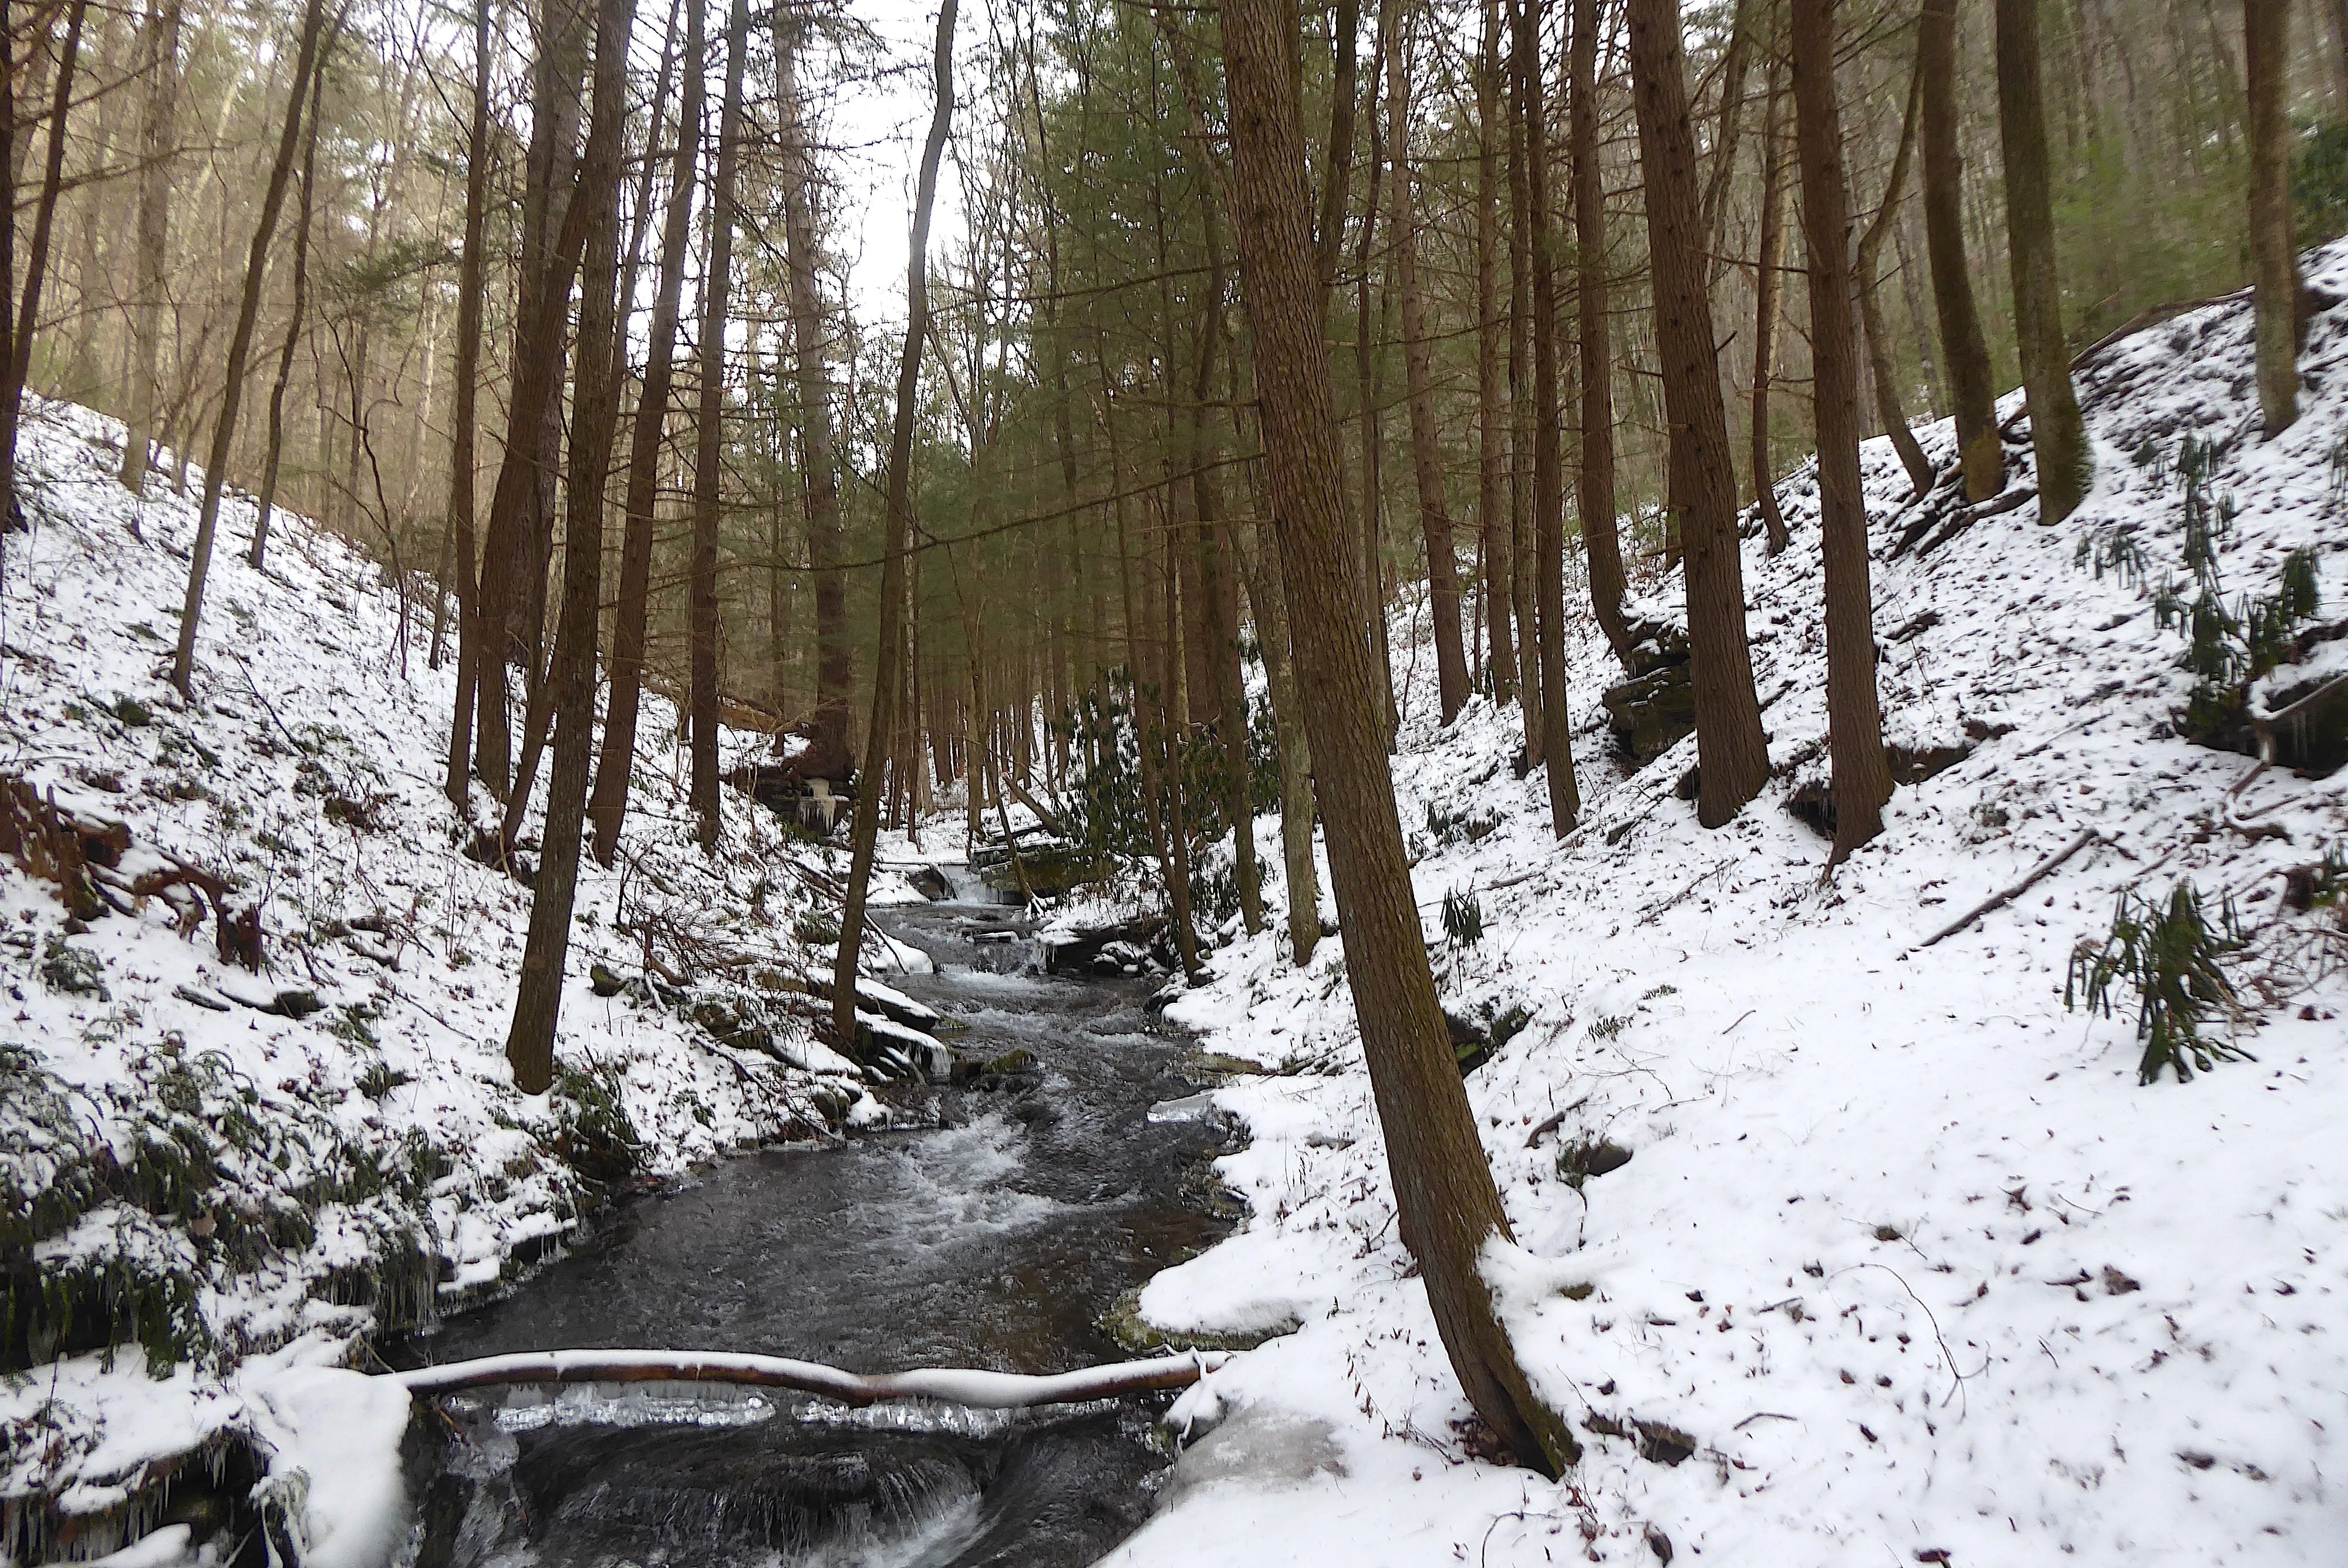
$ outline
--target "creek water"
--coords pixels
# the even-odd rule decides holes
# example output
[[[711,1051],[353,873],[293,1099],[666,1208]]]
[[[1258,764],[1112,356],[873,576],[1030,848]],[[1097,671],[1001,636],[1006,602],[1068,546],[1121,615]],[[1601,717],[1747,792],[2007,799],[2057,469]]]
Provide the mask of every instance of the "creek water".
[[[1001,907],[949,904],[879,912],[891,934],[929,952],[939,973],[897,979],[901,989],[969,1027],[955,1045],[989,1059],[1020,1047],[1033,1053],[1036,1069],[980,1087],[935,1089],[915,1097],[924,1130],[861,1134],[843,1148],[776,1148],[734,1159],[625,1207],[608,1228],[502,1299],[410,1344],[411,1356],[438,1362],[525,1349],[605,1348],[703,1348],[786,1355],[871,1372],[941,1364],[1045,1374],[1123,1357],[1100,1318],[1149,1275],[1218,1238],[1225,1225],[1184,1199],[1187,1178],[1218,1144],[1211,1126],[1148,1120],[1149,1106],[1191,1093],[1181,1040],[1154,1027],[1139,981],[1072,981],[1024,973],[1032,945]],[[1150,1437],[1159,1407],[1141,1399],[1017,1414],[888,1405],[856,1412],[781,1394],[644,1385],[515,1391],[450,1404],[452,1431],[425,1499],[424,1568],[601,1568],[810,1563],[855,1568],[1087,1564],[1139,1524],[1166,1456]]]

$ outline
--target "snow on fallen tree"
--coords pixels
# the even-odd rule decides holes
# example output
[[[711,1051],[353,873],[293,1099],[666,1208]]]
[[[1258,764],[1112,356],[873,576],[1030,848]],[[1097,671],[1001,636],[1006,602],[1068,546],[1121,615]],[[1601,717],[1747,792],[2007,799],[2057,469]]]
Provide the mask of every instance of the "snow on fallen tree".
[[[794,1389],[860,1408],[882,1401],[924,1399],[989,1409],[1015,1409],[1070,1403],[1189,1387],[1230,1360],[1231,1352],[1201,1351],[1110,1364],[1054,1375],[1025,1375],[964,1368],[927,1368],[870,1376],[803,1360],[750,1354],[643,1349],[602,1349],[514,1353],[389,1374],[417,1398],[433,1398],[470,1389],[519,1383],[709,1382]]]

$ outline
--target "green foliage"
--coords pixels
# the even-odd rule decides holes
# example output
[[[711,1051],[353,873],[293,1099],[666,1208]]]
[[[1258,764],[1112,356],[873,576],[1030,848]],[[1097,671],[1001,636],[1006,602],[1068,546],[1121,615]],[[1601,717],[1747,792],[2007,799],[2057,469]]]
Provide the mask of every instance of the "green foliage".
[[[2146,579],[2148,563],[2134,524],[2117,524],[2098,528],[2081,538],[2075,553],[2075,565],[2090,568],[2097,580],[2113,574],[2127,587],[2140,588]]]
[[[2292,159],[2291,188],[2294,227],[2300,247],[2315,246],[2348,232],[2348,121],[2326,121],[2306,127],[2300,134],[2300,146]]]
[[[559,1068],[553,1088],[562,1124],[556,1139],[557,1154],[583,1178],[609,1186],[625,1182],[642,1164],[644,1146],[622,1102],[623,1082],[618,1068],[606,1064],[591,1064],[583,1070],[565,1065]]]
[[[1447,892],[1443,905],[1443,924],[1448,940],[1455,948],[1473,948],[1480,941],[1485,932],[1479,899],[1472,890],[1465,893],[1454,890]]]
[[[2080,1005],[2108,1017],[2114,1013],[2114,985],[2124,979],[2140,997],[2136,1035],[2143,1046],[2138,1079],[2147,1084],[2172,1070],[2179,1082],[2189,1081],[2195,1069],[2207,1072],[2219,1060],[2250,1060],[2250,1052],[2204,1035],[2211,1020],[2236,1012],[2240,1002],[2223,963],[2246,947],[2230,897],[2221,903],[2214,925],[2190,881],[2178,881],[2163,907],[2124,891],[2117,901],[2111,934],[2100,944],[2084,940],[2072,955],[2065,993],[2066,1009]]]

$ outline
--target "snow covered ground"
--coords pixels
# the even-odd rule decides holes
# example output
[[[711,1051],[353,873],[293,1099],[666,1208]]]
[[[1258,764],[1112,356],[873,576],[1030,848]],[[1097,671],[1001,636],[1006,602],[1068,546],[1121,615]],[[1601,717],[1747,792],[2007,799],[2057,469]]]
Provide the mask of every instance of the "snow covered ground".
[[[1383,1152],[1335,941],[1295,970],[1278,928],[1216,954],[1217,979],[1173,1006],[1211,1050],[1276,1068],[1218,1092],[1252,1137],[1220,1170],[1253,1209],[1232,1240],[1157,1277],[1140,1306],[1163,1328],[1274,1337],[1187,1396],[1174,1416],[1194,1434],[1157,1520],[1111,1559],[1119,1565],[1719,1561],[1739,1563],[2338,1563],[2348,1550],[2348,1061],[2340,909],[2286,909],[2283,876],[2348,844],[2348,771],[2315,781],[2175,738],[2186,633],[2156,625],[2157,586],[2188,579],[2176,457],[2185,438],[2217,443],[2209,492],[2239,508],[2216,553],[2226,601],[2274,594],[2287,551],[2312,549],[2324,622],[2347,615],[2348,307],[2318,314],[2305,352],[2302,418],[2277,441],[2259,438],[2247,302],[2207,309],[2137,335],[2080,374],[2099,467],[2094,499],[2061,528],[2040,528],[2034,505],[1981,521],[1928,557],[1890,559],[1907,485],[1885,441],[1866,447],[1886,729],[1898,745],[1963,749],[1954,766],[1894,794],[1883,836],[1822,879],[1828,845],[1785,802],[1824,773],[1824,671],[1814,471],[1781,485],[1795,544],[1773,559],[1756,536],[1744,556],[1757,681],[1778,778],[1732,825],[1707,833],[1673,788],[1694,761],[1693,739],[1634,774],[1613,760],[1596,699],[1617,672],[1588,630],[1570,659],[1583,825],[1553,842],[1541,776],[1515,777],[1519,715],[1479,702],[1447,732],[1413,711],[1395,771],[1422,911],[1448,1008],[1529,1020],[1468,1082],[1518,1243],[1488,1266],[1534,1382],[1584,1436],[1587,1458],[1561,1484],[1473,1458],[1457,1425],[1468,1415],[1395,1231]],[[2234,901],[2253,940],[2231,970],[2250,1011],[2230,1033],[2257,1059],[2140,1087],[2132,990],[2112,1020],[2064,1006],[2074,944],[2104,939],[2123,890],[2163,899],[2179,879]],[[2008,907],[1929,949],[1922,940],[2091,828],[2101,837]],[[1440,907],[1449,891],[1478,896],[1482,940],[1447,944]],[[2134,524],[2141,571],[2094,570],[2121,524]],[[2348,296],[2348,251],[2315,256],[2309,282]],[[1601,1142],[1630,1155],[1617,1169],[1566,1179]],[[1921,433],[1937,462],[1952,456],[1946,425]],[[1277,833],[1261,824],[1264,865],[1278,876]]]
[[[516,1093],[502,1050],[530,894],[463,853],[473,836],[438,791],[454,678],[427,667],[429,591],[403,605],[395,582],[354,548],[281,512],[264,573],[245,565],[253,506],[233,493],[225,505],[190,705],[166,682],[195,509],[157,478],[138,502],[113,481],[120,426],[67,405],[28,410],[22,480],[36,531],[6,539],[0,635],[0,789],[20,783],[83,818],[128,827],[122,881],[180,860],[233,883],[232,907],[258,909],[266,966],[254,974],[221,958],[212,920],[184,889],[70,924],[57,886],[0,856],[0,1268],[7,1320],[0,1325],[1,1561],[54,1532],[80,1530],[85,1553],[141,1522],[122,1506],[183,1454],[286,1430],[270,1400],[317,1401],[314,1369],[345,1361],[363,1333],[413,1324],[486,1289],[572,1232],[588,1206],[634,1175],[663,1176],[759,1139],[799,1135],[872,1109],[852,1065],[819,1043],[769,981],[829,960],[816,911],[821,854],[784,839],[769,814],[727,790],[725,852],[706,858],[694,846],[672,705],[648,692],[634,790],[617,870],[582,866],[559,1051],[563,1092],[533,1100]],[[639,978],[651,959],[680,982],[668,995],[592,993],[591,965]],[[730,1032],[732,1049],[687,1020],[695,1012]]]

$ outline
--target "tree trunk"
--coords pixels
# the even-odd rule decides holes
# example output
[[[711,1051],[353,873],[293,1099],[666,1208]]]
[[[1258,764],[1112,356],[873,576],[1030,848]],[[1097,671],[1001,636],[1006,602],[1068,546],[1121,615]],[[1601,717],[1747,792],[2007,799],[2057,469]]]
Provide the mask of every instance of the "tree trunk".
[[[2265,435],[2271,439],[2297,419],[2298,270],[2291,214],[2289,129],[2285,114],[2290,85],[2289,5],[2286,0],[2243,0],[2250,176],[2249,236],[2253,278],[2257,375]]]
[[[593,853],[600,865],[612,866],[624,819],[634,754],[648,626],[650,579],[660,472],[672,397],[681,292],[689,240],[696,160],[705,113],[705,49],[702,0],[685,0],[686,27],[679,118],[663,223],[660,273],[647,334],[647,360],[632,428],[624,506],[624,524],[604,732],[590,810],[594,830]]]
[[[556,175],[569,165],[578,114],[578,78],[570,66],[578,23],[575,0],[550,0],[532,74],[536,95],[528,161],[506,436],[484,536],[477,593],[479,635],[475,671],[475,769],[496,798],[507,799],[512,780],[510,671],[520,661],[535,688],[547,564],[541,519],[551,510],[544,494],[552,478],[569,299],[585,235],[572,220]]]
[[[1917,74],[1921,86],[1922,172],[1926,243],[1938,322],[1968,500],[1978,503],[1996,496],[2004,487],[2003,454],[1994,411],[1995,391],[1990,357],[1973,297],[1965,247],[1963,187],[1957,96],[1956,20],[1958,0],[1924,0],[1919,25]]]
[[[1238,545],[1246,564],[1249,589],[1278,737],[1283,866],[1288,897],[1287,924],[1292,962],[1300,968],[1309,964],[1320,935],[1317,870],[1313,845],[1314,811],[1310,746],[1303,716],[1303,698],[1296,675],[1277,544],[1259,538],[1254,546]]]
[[[898,679],[897,661],[907,559],[913,523],[910,488],[919,372],[930,325],[926,285],[926,248],[941,159],[949,131],[953,104],[953,45],[957,0],[941,0],[932,71],[935,102],[919,169],[908,258],[908,323],[898,375],[885,485],[887,536],[880,590],[880,625],[875,661],[872,711],[866,738],[864,775],[858,792],[851,831],[851,854],[833,978],[834,1023],[837,1038],[845,1044],[855,1040],[855,982],[879,825],[878,776],[888,754],[890,722]]]
[[[281,469],[283,449],[284,401],[306,319],[310,241],[314,203],[314,186],[323,82],[314,84],[300,179],[301,197],[292,258],[292,302],[269,402],[266,447],[253,535],[247,557],[248,565],[256,572],[263,569]],[[322,52],[321,75],[325,53],[331,52],[331,44]]]
[[[1419,1262],[1437,1329],[1473,1407],[1520,1460],[1553,1474],[1578,1458],[1578,1446],[1561,1417],[1539,1403],[1517,1359],[1481,1269],[1486,1247],[1509,1235],[1440,1014],[1414,899],[1380,728],[1371,650],[1350,629],[1362,590],[1351,577],[1327,363],[1322,283],[1310,231],[1293,8],[1282,0],[1225,0],[1222,15],[1233,165],[1231,194],[1245,277],[1268,472],[1303,678],[1317,697],[1308,712],[1354,1003],[1386,1143],[1403,1240]]]
[[[159,422],[160,336],[169,252],[170,200],[177,139],[176,118],[180,80],[179,56],[182,18],[182,0],[152,0],[141,31],[140,64],[154,74],[142,117],[140,141],[141,174],[138,203],[129,402],[119,480],[136,497],[141,492]]]
[[[1995,0],[1996,60],[2015,332],[2028,403],[2038,489],[2039,522],[2049,527],[2066,518],[2085,498],[2093,478],[2093,456],[2071,382],[2063,329],[2041,75],[2037,0]]]
[[[1441,721],[1447,727],[1465,706],[1471,690],[1464,643],[1456,553],[1445,486],[1435,408],[1427,316],[1418,275],[1415,206],[1408,142],[1410,108],[1407,39],[1398,35],[1388,46],[1386,67],[1394,238],[1405,352],[1406,384],[1414,474],[1426,556],[1432,627],[1437,667]]]
[[[1836,828],[1832,859],[1835,864],[1881,832],[1883,805],[1892,793],[1876,683],[1866,505],[1860,477],[1857,354],[1852,318],[1849,204],[1834,71],[1836,0],[1791,0],[1791,46],[1812,337],[1825,594],[1830,759]],[[1894,167],[1894,194],[1903,169]]]
[[[1686,606],[1700,774],[1697,816],[1707,828],[1725,825],[1767,782],[1768,760],[1752,676],[1735,514],[1735,483],[1701,247],[1692,133],[1686,103],[1681,26],[1676,0],[1629,0],[1630,56],[1645,191],[1657,337],[1670,437],[1668,505],[1680,518],[1685,560]]]
[[[703,287],[688,618],[691,764],[690,798],[704,850],[714,854],[720,832],[718,611],[717,577],[723,471],[726,363],[725,353],[748,15],[747,0],[732,0],[727,29],[727,56],[716,151],[708,202],[709,220]],[[864,795],[876,784],[885,750],[875,750]],[[876,745],[886,747],[884,725],[876,731]],[[884,611],[884,625],[893,620],[894,607]]]
[[[1552,225],[1545,139],[1539,0],[1519,0],[1515,16],[1516,66],[1527,119],[1529,222],[1535,405],[1533,492],[1538,560],[1535,590],[1536,630],[1543,696],[1543,754],[1553,835],[1561,838],[1577,825],[1580,802],[1572,755],[1564,658],[1564,485],[1555,270],[1551,251]],[[1620,621],[1620,589],[1613,594],[1613,616]],[[1602,625],[1609,611],[1598,610]],[[1578,97],[1572,112],[1582,112]]]
[[[475,698],[484,641],[479,587],[479,558],[475,542],[476,427],[482,335],[482,303],[486,284],[486,214],[490,159],[489,103],[491,64],[489,0],[475,0],[473,97],[468,139],[465,229],[459,278],[448,512],[455,537],[456,579],[459,610],[458,649],[445,794],[462,816],[469,816]]]
[[[79,49],[87,11],[87,0],[70,0],[66,32],[56,67],[46,157],[30,244],[24,257],[25,278],[0,389],[0,527],[14,519],[16,511],[15,477],[22,399],[29,373],[32,344],[37,329],[57,205],[63,183],[64,156]]]
[[[1627,657],[1632,642],[1622,605],[1627,589],[1618,531],[1603,175],[1600,159],[1597,87],[1602,8],[1598,0],[1574,0],[1570,59],[1570,164],[1575,210],[1581,446],[1578,500],[1594,615],[1618,659]],[[1534,149],[1540,152],[1540,118],[1531,121]],[[1517,0],[1528,7],[1537,0]]]
[[[184,699],[191,699],[195,647],[211,553],[216,533],[223,485],[231,456],[246,366],[275,229],[301,138],[303,113],[323,26],[324,0],[306,0],[290,99],[249,253],[239,313],[224,366],[222,393],[205,472],[204,486],[170,679]]]
[[[1937,477],[1908,424],[1897,389],[1897,371],[1880,307],[1879,274],[1881,251],[1904,198],[1907,175],[1916,139],[1921,88],[1921,80],[1911,76],[1900,138],[1880,204],[1857,246],[1857,290],[1878,414],[1909,476],[1914,494],[1920,498],[1931,489]]]
[[[1721,64],[1716,129],[1712,144],[1700,210],[1712,282],[1716,283],[1728,265],[1725,240],[1728,194],[1735,172],[1742,127],[1746,80],[1752,55],[1755,0],[1736,0],[1731,14],[1729,37]]]
[[[1775,490],[1770,409],[1776,334],[1783,292],[1785,162],[1781,118],[1782,77],[1774,64],[1769,71],[1768,95],[1763,129],[1761,192],[1756,263],[1756,321],[1750,422],[1751,458],[1755,489],[1772,556],[1785,550],[1790,538]]]
[[[812,202],[816,176],[812,149],[806,134],[796,68],[800,24],[785,22],[785,8],[778,7],[775,29],[778,104],[786,166],[782,184],[791,342],[798,395],[809,561],[815,575],[818,671],[811,756],[843,777],[849,767],[853,648],[847,623],[846,576],[838,566],[842,538],[818,272],[819,258]]]
[[[1538,543],[1534,518],[1534,426],[1529,179],[1534,110],[1527,105],[1523,81],[1515,70],[1513,51],[1503,44],[1509,120],[1509,221],[1508,237],[1510,290],[1507,372],[1510,406],[1509,484],[1511,553],[1511,600],[1518,632],[1519,683],[1526,770],[1541,765],[1545,731],[1544,695],[1538,642]],[[1512,29],[1517,0],[1504,0]]]
[[[1234,873],[1245,930],[1252,935],[1264,927],[1260,871],[1254,837],[1247,702],[1239,638],[1237,581],[1229,554],[1235,548],[1221,515],[1219,487],[1209,466],[1212,446],[1206,426],[1213,366],[1223,343],[1225,266],[1216,213],[1211,209],[1202,213],[1210,265],[1199,355],[1193,381],[1189,449],[1199,578],[1202,590],[1199,624],[1203,652],[1210,673],[1220,738],[1224,753],[1225,811],[1233,833]]]
[[[1501,145],[1501,49],[1498,0],[1482,0],[1482,34],[1477,69],[1478,133],[1476,278],[1478,415],[1478,526],[1481,559],[1482,600],[1488,645],[1486,667],[1495,703],[1510,702],[1516,686],[1516,654],[1512,632],[1512,537],[1507,489],[1507,407],[1502,360],[1503,327],[1498,284],[1499,248],[1498,177]]]
[[[623,149],[620,128],[628,114],[626,61],[635,0],[602,0],[596,33],[591,127],[571,208],[587,212],[577,342],[572,430],[568,463],[563,580],[555,643],[548,671],[554,726],[553,753],[541,851],[506,1049],[517,1087],[523,1094],[542,1094],[553,1082],[553,1051],[581,851],[593,728],[605,497],[624,363],[623,322],[615,305],[618,268],[618,200]]]

